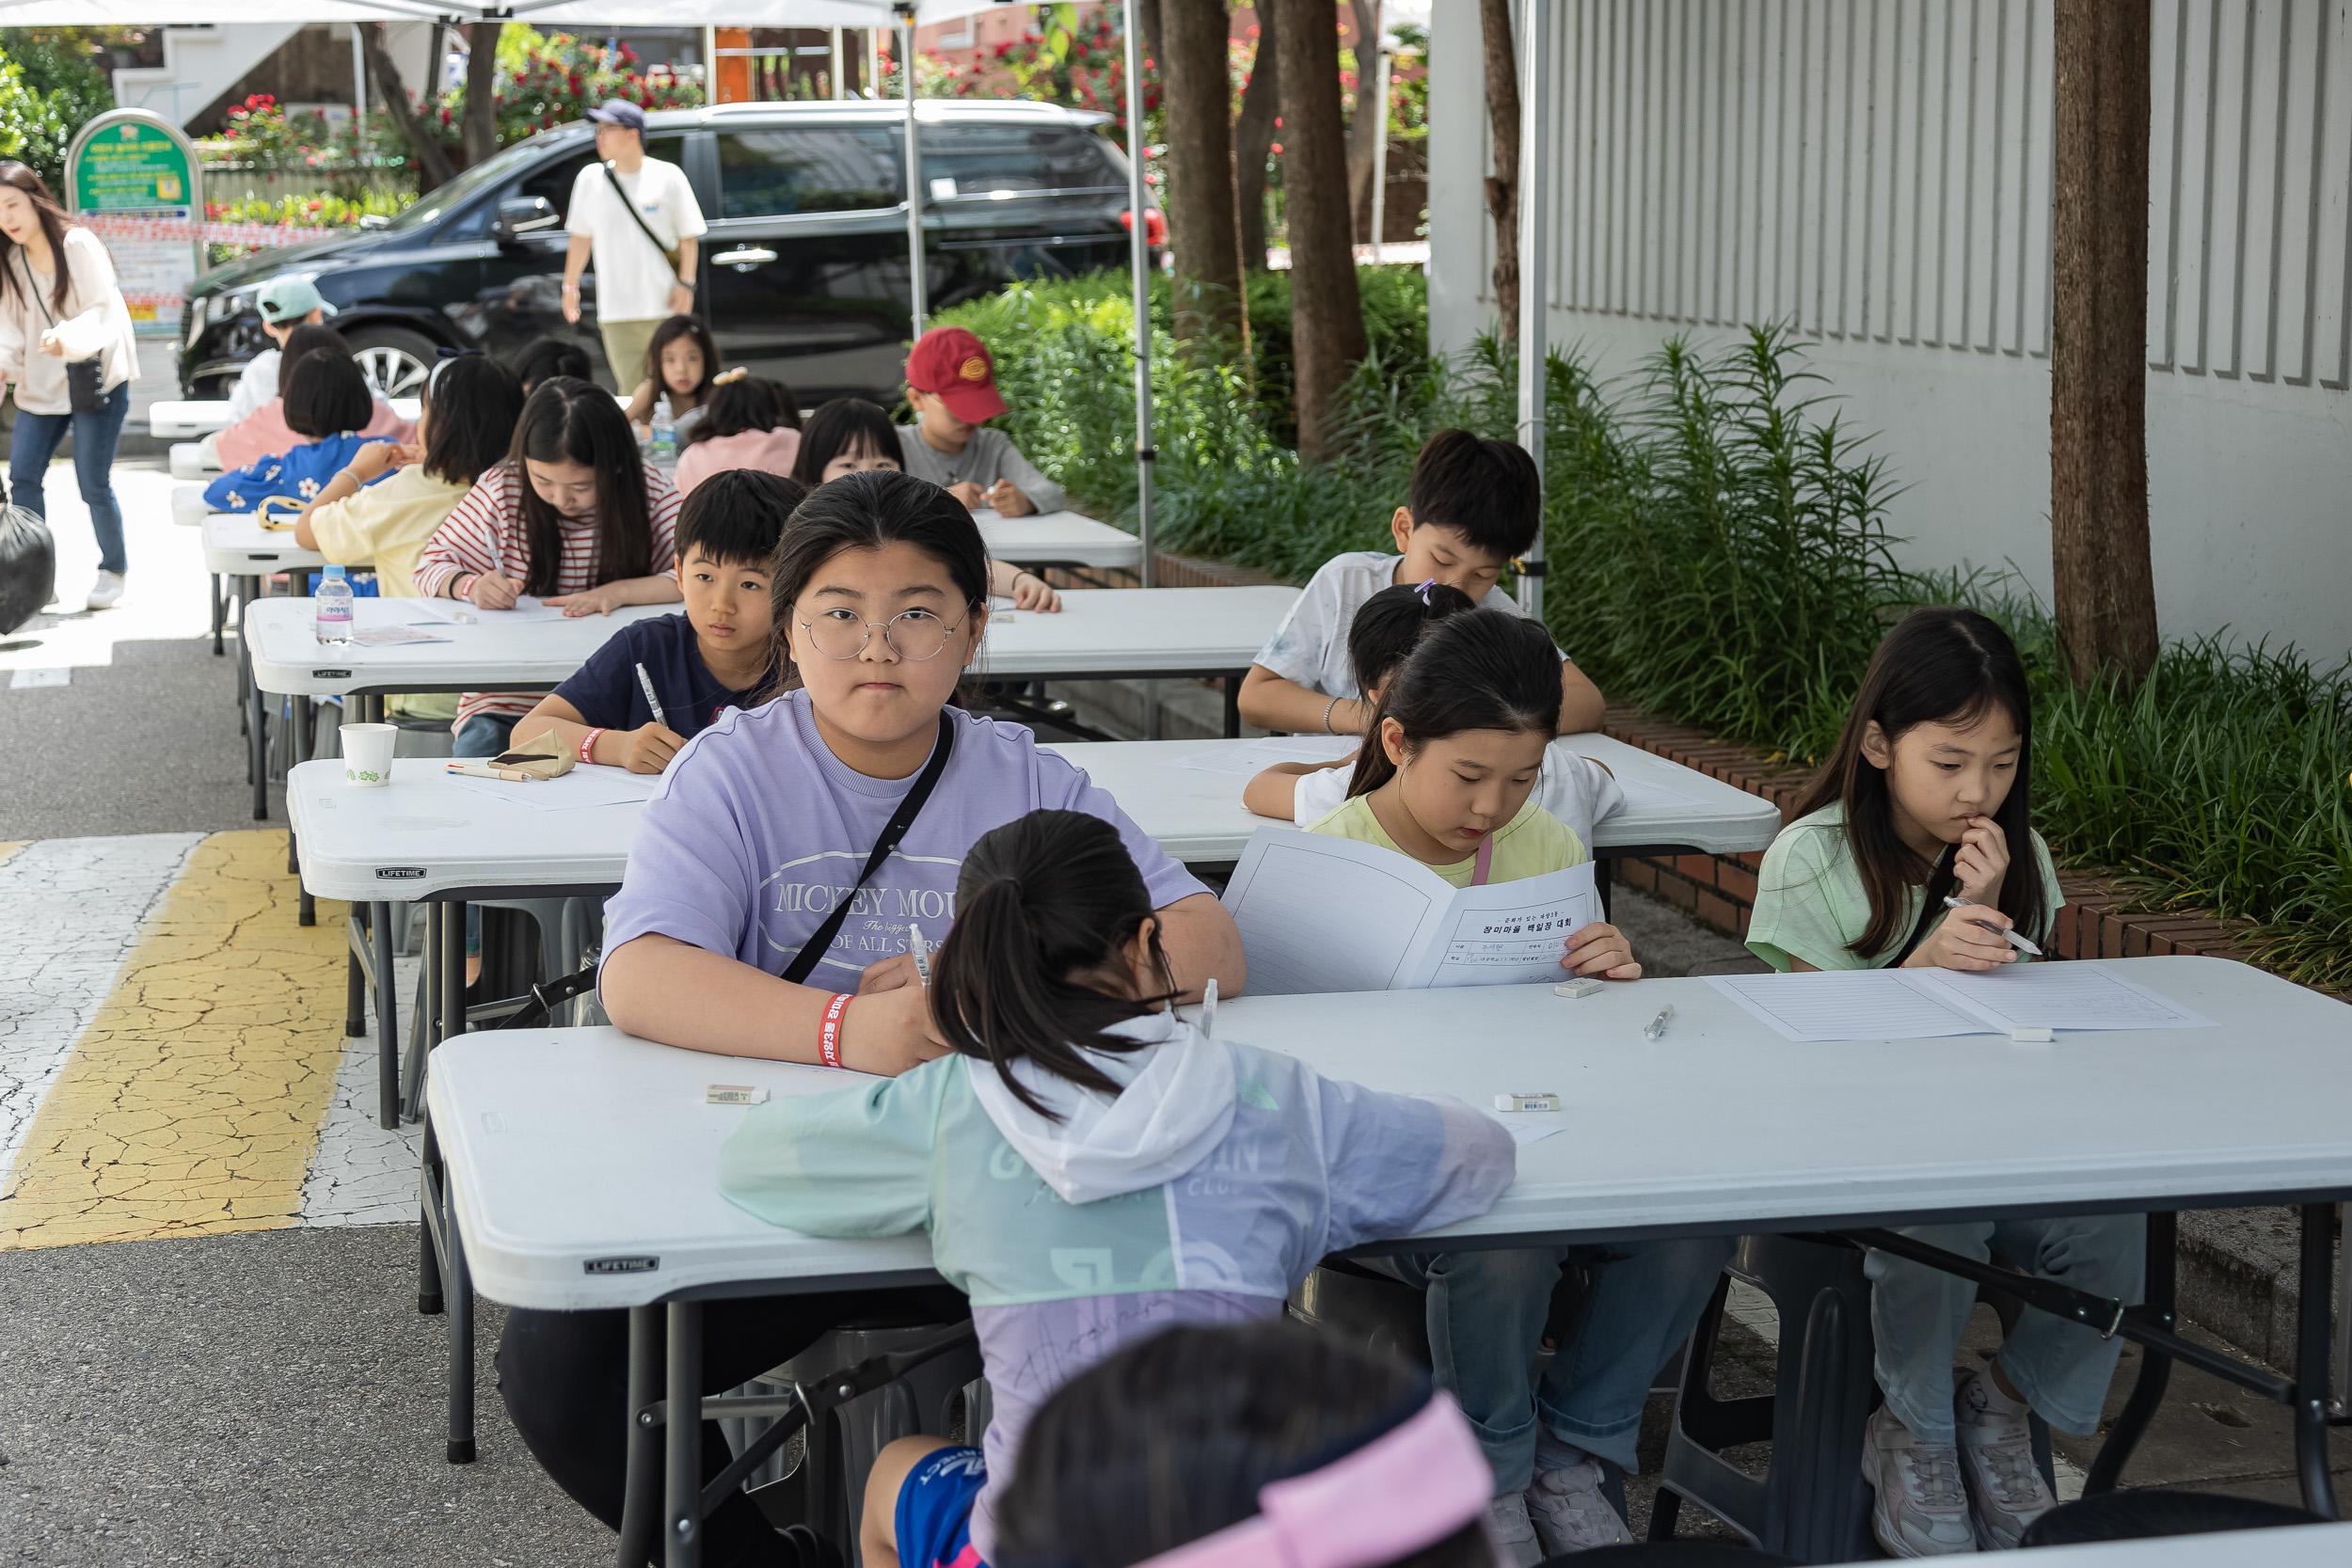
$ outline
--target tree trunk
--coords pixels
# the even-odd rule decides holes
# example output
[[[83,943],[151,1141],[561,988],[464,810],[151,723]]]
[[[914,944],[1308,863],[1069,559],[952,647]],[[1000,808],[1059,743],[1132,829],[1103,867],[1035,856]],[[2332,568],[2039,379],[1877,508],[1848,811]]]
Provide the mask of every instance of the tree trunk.
[[[1234,131],[1235,178],[1241,260],[1246,270],[1263,270],[1266,257],[1265,173],[1277,129],[1279,77],[1275,13],[1268,6],[1258,8],[1259,39],[1253,63],[1243,94]]]
[[[1162,48],[1157,57],[1165,103],[1170,238],[1176,268],[1175,331],[1180,338],[1226,336],[1242,330],[1244,319],[1227,59],[1228,12],[1222,0],[1161,0]]]
[[[1507,341],[1517,341],[1519,307],[1518,247],[1518,169],[1520,143],[1520,100],[1513,34],[1511,0],[1480,0],[1484,51],[1486,94],[1489,112],[1494,174],[1486,180],[1487,204],[1495,225],[1495,262],[1492,281],[1498,304],[1499,329]]]
[[[1291,259],[1295,405],[1302,457],[1318,461],[1330,451],[1340,391],[1367,348],[1354,262],[1337,56],[1337,30],[1329,0],[1266,0],[1282,13],[1279,40],[1284,172]]]
[[[2145,427],[2147,242],[2151,96],[2151,24],[2148,0],[2060,0],[2055,8],[2054,317],[2052,353],[2051,487],[2055,607],[2063,651],[2077,683],[2109,671],[2135,684],[2153,668],[2158,644],[2149,533]]]
[[[485,161],[498,152],[495,89],[496,52],[503,24],[493,22],[468,24],[467,30],[469,49],[461,141],[469,167]]]
[[[440,142],[431,135],[417,113],[383,40],[384,23],[366,24],[361,29],[365,65],[390,117],[418,157],[421,191],[430,191],[452,179],[454,171]]]
[[[1378,41],[1381,29],[1380,0],[1350,0],[1358,82],[1355,109],[1347,123],[1346,167],[1354,234],[1369,236],[1371,187],[1378,126]]]

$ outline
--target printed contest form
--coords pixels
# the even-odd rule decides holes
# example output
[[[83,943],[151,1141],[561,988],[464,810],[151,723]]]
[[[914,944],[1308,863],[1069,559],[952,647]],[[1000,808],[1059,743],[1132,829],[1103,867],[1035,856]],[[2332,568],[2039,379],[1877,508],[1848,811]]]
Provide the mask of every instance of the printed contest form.
[[[1343,838],[1263,827],[1252,835],[1222,899],[1235,919],[1248,957],[1252,994],[1283,994],[1557,982],[1566,937],[1600,917],[1590,862],[1545,876],[1457,890],[1426,867],[1392,851]]]

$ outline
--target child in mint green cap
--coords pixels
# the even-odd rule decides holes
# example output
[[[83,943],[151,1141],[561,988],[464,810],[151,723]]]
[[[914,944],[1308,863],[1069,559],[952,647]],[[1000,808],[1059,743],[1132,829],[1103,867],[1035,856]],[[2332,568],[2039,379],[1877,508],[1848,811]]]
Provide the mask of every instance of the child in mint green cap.
[[[276,346],[260,352],[246,367],[230,397],[230,423],[246,419],[278,395],[282,348],[294,328],[305,324],[319,324],[337,310],[322,297],[312,279],[302,276],[277,278],[262,288],[255,299],[264,331]]]

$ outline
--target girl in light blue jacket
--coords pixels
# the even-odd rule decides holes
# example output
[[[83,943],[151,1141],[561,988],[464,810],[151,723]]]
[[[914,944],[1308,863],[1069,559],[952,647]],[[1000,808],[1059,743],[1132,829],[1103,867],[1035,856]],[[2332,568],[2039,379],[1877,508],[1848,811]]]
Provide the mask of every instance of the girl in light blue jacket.
[[[939,1273],[968,1294],[994,1403],[982,1451],[924,1436],[886,1448],[868,1480],[861,1536],[867,1563],[979,1568],[993,1549],[991,1497],[1009,1477],[1027,1418],[1063,1382],[1126,1343],[1175,1323],[1276,1318],[1287,1294],[1326,1254],[1375,1240],[1408,1236],[1484,1213],[1515,1177],[1512,1138],[1495,1120],[1453,1100],[1403,1098],[1325,1079],[1291,1057],[1207,1035],[1173,1014],[1171,980],[1146,887],[1113,827],[1088,814],[1041,810],[980,837],[960,869],[955,924],[933,961],[932,1016],[951,1053],[901,1076],[826,1096],[781,1100],[755,1109],[721,1153],[725,1196],[760,1218],[816,1236],[882,1236],[928,1227]]]

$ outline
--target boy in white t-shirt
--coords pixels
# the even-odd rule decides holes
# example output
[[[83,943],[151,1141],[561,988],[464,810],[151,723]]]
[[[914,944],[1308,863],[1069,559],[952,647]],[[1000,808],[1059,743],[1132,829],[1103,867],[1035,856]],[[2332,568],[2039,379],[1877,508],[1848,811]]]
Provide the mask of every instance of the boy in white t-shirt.
[[[1443,430],[1432,436],[1417,457],[1406,505],[1397,508],[1391,522],[1398,555],[1371,551],[1343,553],[1319,569],[1252,665],[1239,695],[1240,717],[1260,728],[1293,733],[1362,735],[1371,716],[1349,666],[1346,637],[1359,607],[1386,587],[1434,581],[1463,593],[1481,607],[1519,612],[1516,601],[1496,585],[1504,567],[1533,544],[1541,521],[1541,481],[1531,457],[1514,442],[1480,438],[1467,430]],[[1565,734],[1597,730],[1602,715],[1602,693],[1563,655],[1559,731]]]
[[[644,146],[645,117],[639,105],[616,99],[590,111],[598,160],[580,169],[571,194],[564,230],[570,235],[562,293],[564,319],[577,324],[581,314],[580,280],[592,262],[597,286],[596,323],[617,387],[626,393],[647,376],[646,353],[656,328],[672,315],[693,315],[698,239],[707,229],[687,176],[678,166],[646,156]]]
[[[323,299],[312,279],[304,276],[277,278],[260,290],[255,301],[264,332],[276,346],[261,352],[246,364],[230,395],[230,424],[240,422],[278,396],[282,349],[293,331],[301,325],[318,325],[337,310]]]

